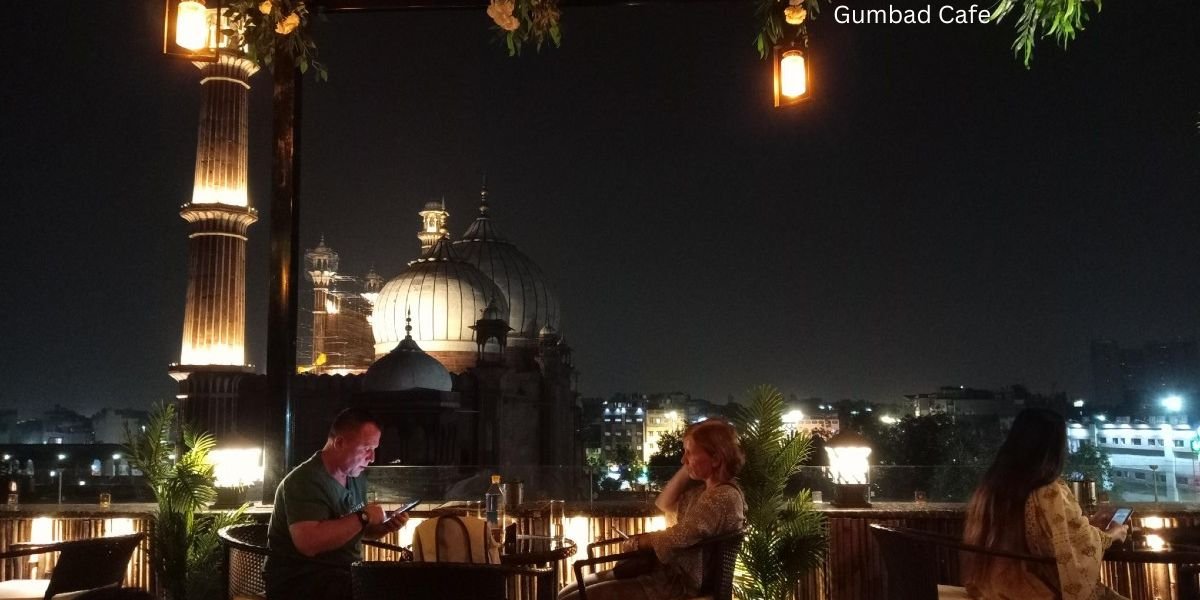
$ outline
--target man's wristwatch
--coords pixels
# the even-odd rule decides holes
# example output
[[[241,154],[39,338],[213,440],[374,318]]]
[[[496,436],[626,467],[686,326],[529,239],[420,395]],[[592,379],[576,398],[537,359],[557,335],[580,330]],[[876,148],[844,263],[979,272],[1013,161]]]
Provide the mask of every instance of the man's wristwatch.
[[[365,530],[365,529],[369,524],[369,518],[364,508],[356,512],[356,514],[360,522],[361,529]]]

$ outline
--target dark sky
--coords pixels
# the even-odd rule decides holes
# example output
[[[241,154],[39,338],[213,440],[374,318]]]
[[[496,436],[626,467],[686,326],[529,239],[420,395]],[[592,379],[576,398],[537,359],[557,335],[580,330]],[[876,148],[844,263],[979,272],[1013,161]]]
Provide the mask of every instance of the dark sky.
[[[1103,336],[1136,346],[1153,339],[1196,335],[1200,302],[1199,172],[1200,4],[1187,0],[1109,4],[1066,53],[1044,42],[1028,72],[1010,55],[1011,26],[838,25],[829,6],[812,28],[813,100],[797,110],[771,110],[769,64],[756,59],[749,2],[567,9],[564,46],[510,60],[495,42],[484,11],[330,16],[316,31],[331,81],[304,85],[302,247],[313,247],[322,231],[348,271],[395,275],[416,252],[417,209],[426,201],[446,196],[455,235],[468,226],[485,171],[500,229],[542,266],[559,292],[585,395],[678,389],[718,401],[765,381],[797,395],[885,400],[947,384],[992,387],[1016,383],[1088,396],[1088,341]],[[0,223],[7,291],[0,296],[0,405],[34,412],[55,402],[89,411],[104,405],[146,405],[173,393],[165,365],[178,359],[185,284],[185,232],[177,208],[190,198],[200,91],[195,67],[161,56],[161,3],[145,2],[13,3],[0,24],[5,79],[0,97],[0,164],[5,214]],[[251,200],[264,220],[250,229],[249,360],[265,364],[270,81],[262,72],[252,82]]]

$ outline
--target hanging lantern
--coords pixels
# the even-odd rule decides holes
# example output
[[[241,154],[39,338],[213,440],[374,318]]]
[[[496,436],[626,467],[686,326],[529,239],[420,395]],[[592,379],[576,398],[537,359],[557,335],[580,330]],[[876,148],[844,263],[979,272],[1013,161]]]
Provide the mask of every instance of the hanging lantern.
[[[825,449],[829,459],[830,467],[829,473],[835,487],[834,507],[869,507],[869,465],[868,460],[871,450],[865,438],[855,433],[843,430],[826,442]]]
[[[223,14],[220,0],[199,1],[195,0],[164,0],[164,26],[163,53],[191,61],[212,62],[218,59],[218,45],[217,16]]]
[[[790,106],[809,99],[809,66],[806,55],[801,48],[794,46],[776,47],[774,51],[774,107]]]

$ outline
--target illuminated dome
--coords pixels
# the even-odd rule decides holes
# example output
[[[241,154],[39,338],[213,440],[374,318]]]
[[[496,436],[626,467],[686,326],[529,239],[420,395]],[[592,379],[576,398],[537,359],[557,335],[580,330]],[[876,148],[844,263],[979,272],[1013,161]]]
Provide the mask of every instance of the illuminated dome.
[[[406,337],[405,326],[406,313],[411,310],[413,323],[412,339],[428,352],[476,352],[475,334],[471,328],[482,316],[490,301],[495,301],[502,314],[508,314],[508,305],[502,291],[476,267],[458,257],[448,238],[442,238],[421,258],[411,262],[406,270],[383,286],[376,301],[373,319],[376,357],[387,353]]]
[[[541,269],[513,244],[500,235],[488,214],[487,193],[485,188],[481,193],[480,214],[463,235],[462,239],[454,242],[454,248],[464,260],[476,266],[482,273],[491,278],[503,293],[509,304],[507,322],[514,330],[510,338],[516,345],[535,345],[541,328],[551,323],[559,323],[559,303],[547,283]]]
[[[373,363],[364,374],[363,387],[368,391],[401,391],[413,389],[426,389],[442,391],[450,391],[452,387],[452,380],[446,368],[434,358],[423,351],[409,334],[391,351]]]

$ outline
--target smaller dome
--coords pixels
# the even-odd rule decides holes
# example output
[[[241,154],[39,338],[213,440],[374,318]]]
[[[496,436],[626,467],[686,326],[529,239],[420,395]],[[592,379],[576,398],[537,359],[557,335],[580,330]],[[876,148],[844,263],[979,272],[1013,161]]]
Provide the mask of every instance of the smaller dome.
[[[539,332],[539,337],[545,338],[549,337],[553,337],[557,335],[557,332],[553,326],[547,324],[543,326]]]
[[[409,334],[391,351],[374,362],[365,372],[363,384],[366,391],[381,392],[403,391],[414,389],[425,389],[441,391],[451,391],[452,379],[446,368],[438,361],[423,351],[411,337],[411,318],[406,330]]]

